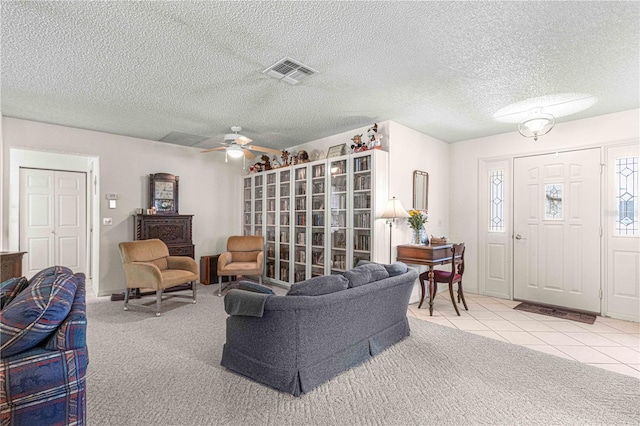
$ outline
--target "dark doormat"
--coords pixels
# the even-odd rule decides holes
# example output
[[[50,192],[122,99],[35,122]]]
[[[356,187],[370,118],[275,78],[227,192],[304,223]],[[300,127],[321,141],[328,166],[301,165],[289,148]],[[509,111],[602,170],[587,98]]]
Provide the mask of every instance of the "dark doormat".
[[[566,319],[583,323],[592,324],[596,321],[596,316],[592,314],[588,314],[570,310],[568,309],[545,306],[524,302],[512,308],[514,309],[559,318]]]

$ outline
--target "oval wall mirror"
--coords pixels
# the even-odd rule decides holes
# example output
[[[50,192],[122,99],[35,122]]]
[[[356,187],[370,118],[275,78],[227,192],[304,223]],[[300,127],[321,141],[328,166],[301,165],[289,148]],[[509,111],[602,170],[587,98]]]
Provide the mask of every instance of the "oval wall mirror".
[[[413,208],[417,210],[428,210],[428,190],[429,178],[428,173],[421,171],[416,170],[413,174]]]

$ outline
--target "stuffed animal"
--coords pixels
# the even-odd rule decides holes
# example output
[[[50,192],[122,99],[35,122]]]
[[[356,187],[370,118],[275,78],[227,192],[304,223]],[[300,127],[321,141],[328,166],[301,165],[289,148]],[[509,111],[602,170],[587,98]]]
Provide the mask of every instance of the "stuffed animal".
[[[362,134],[358,135],[356,135],[351,139],[354,143],[355,144],[351,145],[351,150],[352,148],[353,152],[358,152],[363,151],[367,149],[367,144],[364,142],[362,142]]]
[[[282,160],[281,166],[284,167],[288,165],[289,153],[288,151],[284,150],[282,153],[281,157],[283,161]]]
[[[263,164],[264,170],[270,170],[272,169],[269,157],[265,154],[261,156],[261,158],[264,162]]]
[[[368,129],[367,134],[369,139],[368,148],[371,149],[381,149],[381,142],[382,136],[377,133],[378,128],[377,123],[373,123],[375,125]]]
[[[298,152],[298,159],[299,163],[305,163],[309,161],[309,156],[307,152],[303,150],[302,150]]]

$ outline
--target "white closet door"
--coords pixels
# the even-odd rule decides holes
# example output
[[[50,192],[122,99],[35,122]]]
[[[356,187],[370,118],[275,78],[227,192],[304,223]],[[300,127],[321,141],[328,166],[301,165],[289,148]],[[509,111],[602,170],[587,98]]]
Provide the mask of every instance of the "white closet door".
[[[25,276],[30,277],[43,268],[54,265],[67,266],[75,272],[86,272],[86,175],[82,173],[22,168],[20,172],[20,250],[26,251],[23,270]]]

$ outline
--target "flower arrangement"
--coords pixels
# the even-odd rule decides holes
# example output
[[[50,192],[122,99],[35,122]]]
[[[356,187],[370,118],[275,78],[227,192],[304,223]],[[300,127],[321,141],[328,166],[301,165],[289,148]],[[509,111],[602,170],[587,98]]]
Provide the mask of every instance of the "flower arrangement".
[[[427,222],[428,216],[427,212],[422,211],[414,209],[409,211],[409,218],[407,219],[411,228],[415,231],[419,231],[419,230],[423,229],[424,224]]]

